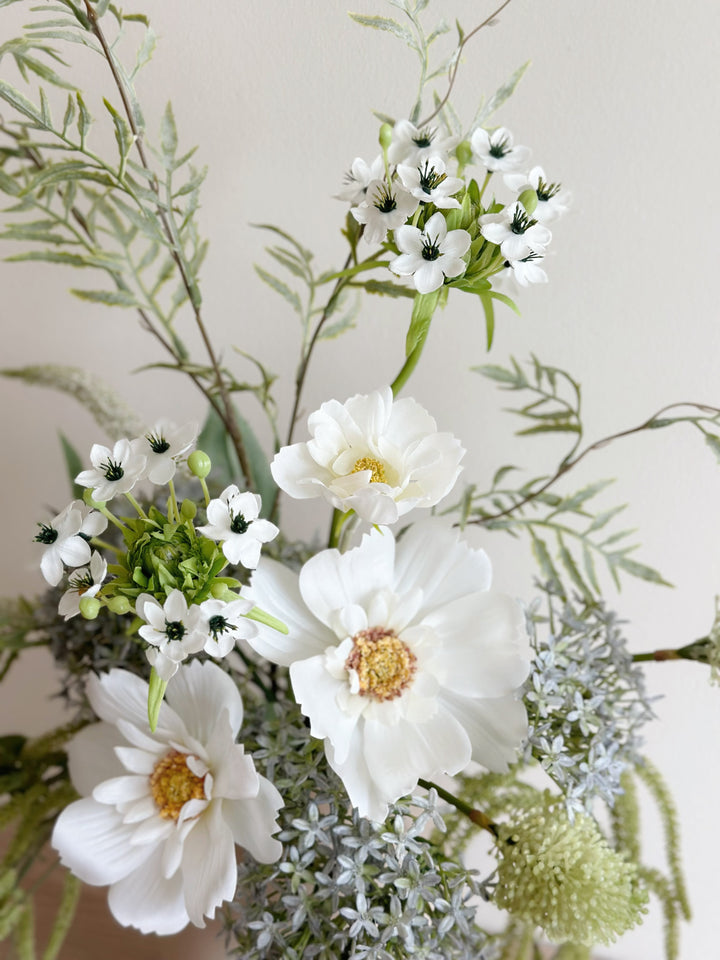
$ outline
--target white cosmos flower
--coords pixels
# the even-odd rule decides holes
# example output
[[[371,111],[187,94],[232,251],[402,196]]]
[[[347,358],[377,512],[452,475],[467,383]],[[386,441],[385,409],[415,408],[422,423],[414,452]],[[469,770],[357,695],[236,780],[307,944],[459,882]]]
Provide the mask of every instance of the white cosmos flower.
[[[418,207],[419,201],[407,190],[395,182],[390,188],[384,179],[378,179],[370,182],[367,188],[365,199],[356,207],[351,208],[351,213],[358,222],[365,225],[363,236],[366,241],[373,244],[384,242],[389,230],[393,230],[405,223]]]
[[[392,524],[414,507],[429,507],[438,503],[452,488],[460,472],[460,462],[465,452],[458,440],[448,433],[438,433],[436,421],[412,398],[393,399],[391,388],[386,387],[367,395],[355,395],[342,404],[335,400],[327,401],[307,419],[311,440],[283,447],[271,463],[272,475],[280,488],[294,498],[305,499],[321,496],[337,509],[345,512],[352,510],[363,520],[378,524]]]
[[[503,178],[507,186],[516,193],[519,194],[529,187],[536,191],[538,201],[532,217],[540,223],[547,223],[559,217],[568,211],[570,200],[569,194],[561,189],[560,184],[547,182],[543,167],[535,166],[528,174],[508,173]]]
[[[167,681],[175,675],[180,663],[190,655],[203,649],[207,639],[203,626],[203,618],[199,605],[188,606],[186,598],[180,590],[173,589],[162,606],[152,594],[142,594],[136,599],[135,613],[147,623],[138,630],[139,635],[153,647],[145,651],[147,658],[162,680]]]
[[[456,177],[447,177],[446,172],[446,165],[440,157],[432,157],[413,165],[407,164],[398,165],[397,172],[404,186],[420,201],[426,203],[432,203],[439,209],[459,208],[461,203],[452,196],[459,192],[464,185],[464,181]]]
[[[494,771],[506,770],[527,731],[527,713],[515,694],[528,673],[529,647],[521,607],[508,596],[489,592],[491,569],[487,555],[460,542],[458,534],[436,519],[415,525],[396,543],[389,530],[375,530],[363,538],[360,546],[343,553],[327,549],[309,560],[298,575],[265,557],[253,576],[249,593],[255,603],[272,609],[290,627],[287,637],[261,627],[252,647],[271,661],[289,666],[294,694],[316,737],[324,739],[328,759],[361,815],[384,820],[388,804],[413,790],[419,779],[459,773],[473,760]]]
[[[530,156],[530,149],[525,146],[513,145],[513,136],[507,128],[501,127],[490,133],[482,128],[476,128],[471,137],[472,150],[488,171],[493,172],[498,171],[502,172],[515,171],[523,167],[526,163]]]
[[[244,598],[240,598],[227,602],[217,599],[208,599],[199,605],[204,618],[204,629],[208,635],[203,650],[213,657],[222,658],[233,650],[238,640],[249,640],[257,635],[257,625],[246,617],[253,604]]]
[[[355,158],[345,178],[344,186],[335,198],[355,204],[362,202],[365,198],[368,186],[373,180],[381,179],[384,174],[384,161],[382,155],[378,155],[370,165],[361,158]]]
[[[253,569],[257,566],[262,544],[272,541],[279,532],[278,527],[266,519],[259,518],[261,503],[261,496],[248,492],[241,492],[236,485],[230,485],[221,494],[219,498],[211,500],[207,507],[206,514],[208,523],[196,529],[211,540],[222,541],[222,551],[229,562],[236,565],[240,564],[248,569]]]
[[[142,477],[150,480],[153,484],[160,485],[165,484],[175,476],[178,458],[187,453],[197,440],[198,424],[192,421],[178,427],[171,421],[162,419],[156,422],[144,436],[132,441],[133,450],[147,459]]]
[[[46,581],[52,586],[56,586],[62,578],[65,564],[70,567],[78,567],[88,563],[91,557],[91,550],[87,539],[98,535],[104,531],[108,521],[102,514],[90,508],[81,501],[77,500],[72,502],[47,524],[40,524],[40,531],[33,540],[46,546],[41,559],[41,571]]]
[[[69,578],[68,587],[59,602],[58,613],[67,620],[79,614],[80,610],[79,604],[81,598],[93,598],[99,591],[107,574],[107,563],[100,553],[93,551],[90,560],[89,566],[73,571]]]
[[[388,157],[391,163],[419,164],[430,157],[438,157],[445,161],[450,153],[457,143],[457,137],[441,137],[437,129],[427,126],[420,129],[408,120],[402,120],[395,123],[393,130],[391,143],[388,152]]]
[[[235,844],[241,845],[260,862],[271,863],[281,855],[281,844],[270,835],[277,830],[275,818],[283,803],[275,787],[255,771],[253,761],[235,741],[243,718],[241,696],[230,677],[214,664],[195,662],[179,671],[160,709],[157,729],[151,734],[147,721],[148,684],[120,668],[101,677],[89,676],[87,695],[101,722],[82,729],[68,747],[71,781],[82,797],[60,813],[51,840],[63,864],[88,885],[109,886],[109,906],[117,921],[146,933],[173,934],[191,922],[198,926],[235,893],[237,878]]]
[[[408,225],[402,226],[395,231],[394,238],[401,254],[388,263],[390,270],[401,276],[412,276],[415,287],[421,294],[427,294],[441,287],[446,277],[452,278],[465,273],[466,265],[461,258],[469,249],[471,242],[470,234],[465,230],[460,229],[448,231],[445,219],[440,211],[429,218],[423,231],[416,227]]]
[[[519,201],[515,201],[498,214],[487,214],[480,217],[480,232],[487,240],[498,245],[506,259],[512,261],[521,259],[532,253],[543,254],[552,237],[550,230],[530,216]]]
[[[96,501],[102,502],[111,500],[114,496],[130,492],[134,486],[143,475],[146,464],[146,457],[135,450],[129,439],[121,439],[116,442],[112,450],[105,446],[98,444],[92,446],[90,454],[92,469],[83,471],[75,478],[75,482],[92,490],[93,496]]]

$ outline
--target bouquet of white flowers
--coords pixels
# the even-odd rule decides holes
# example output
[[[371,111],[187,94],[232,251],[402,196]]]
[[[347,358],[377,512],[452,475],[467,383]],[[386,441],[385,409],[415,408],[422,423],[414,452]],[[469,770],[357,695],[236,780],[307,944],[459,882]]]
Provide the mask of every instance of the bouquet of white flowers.
[[[428,0],[391,0],[394,15],[352,14],[353,21],[404,41],[421,64],[418,93],[406,116],[377,115],[377,146],[361,142],[334,199],[343,205],[341,267],[319,272],[308,248],[283,228],[261,225],[272,238],[258,276],[300,319],[299,350],[288,389],[269,369],[279,354],[292,352],[247,317],[235,338],[255,379],[237,375],[207,321],[201,273],[207,249],[198,224],[203,172],[182,144],[170,104],[155,129],[146,120],[135,82],[156,46],[149,19],[103,0],[57,0],[30,10],[23,34],[0,45],[0,65],[13,61],[18,82],[0,79],[0,189],[6,198],[2,238],[17,245],[12,260],[60,264],[103,279],[72,292],[99,314],[110,306],[131,312],[163,355],[146,366],[184,375],[203,396],[198,416],[184,421],[159,398],[148,423],[117,398],[99,373],[51,363],[3,369],[5,375],[70,394],[90,411],[102,433],[87,452],[61,437],[72,493],[66,506],[41,512],[34,540],[46,592],[38,598],[6,601],[0,618],[0,679],[7,685],[28,648],[50,649],[70,720],[45,737],[0,736],[0,822],[10,832],[0,869],[0,938],[11,937],[19,960],[59,957],[81,883],[108,888],[109,909],[120,924],[164,936],[220,918],[230,955],[248,958],[455,958],[584,960],[644,920],[652,893],[664,915],[667,960],[678,957],[678,925],[689,916],[674,807],[665,783],[643,750],[645,728],[655,717],[642,663],[691,660],[720,670],[720,619],[697,641],[634,654],[610,599],[625,576],[664,585],[662,574],[638,558],[601,479],[568,488],[565,476],[615,439],[687,425],[720,452],[720,409],[700,402],[672,404],[591,443],[585,442],[580,385],[570,373],[538,359],[477,364],[475,370],[513,396],[522,436],[547,438],[555,466],[528,474],[499,459],[489,443],[443,430],[442,415],[409,395],[409,385],[448,303],[471,304],[490,352],[499,319],[523,288],[548,281],[547,252],[570,195],[494,117],[523,77],[523,66],[467,120],[450,102],[467,45],[506,9],[506,1],[434,57],[453,33],[444,20],[428,26]],[[344,390],[307,413],[309,375],[319,344],[348,332],[373,297],[404,307],[404,351],[383,348],[383,369],[362,370],[363,391]],[[29,868],[44,858],[65,873],[65,892],[48,944],[36,954]],[[498,530],[523,543],[536,568],[520,597],[492,587],[493,537]],[[655,801],[667,845],[662,867],[640,850],[638,785]],[[104,99],[77,89],[79,71],[65,62],[76,49],[100,62],[112,86]],[[470,481],[464,458],[478,446],[491,469],[488,483]],[[292,512],[307,519],[303,537],[292,535]],[[487,916],[488,901],[501,910],[504,924]]]

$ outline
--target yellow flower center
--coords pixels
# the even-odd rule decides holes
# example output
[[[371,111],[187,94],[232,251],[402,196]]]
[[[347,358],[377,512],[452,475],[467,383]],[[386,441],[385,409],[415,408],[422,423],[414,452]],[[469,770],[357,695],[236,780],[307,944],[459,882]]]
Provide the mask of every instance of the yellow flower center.
[[[384,483],[386,482],[385,466],[382,462],[370,457],[362,457],[356,461],[351,473],[371,470],[371,476],[370,482],[375,483],[379,482]]]
[[[353,637],[353,648],[345,664],[346,669],[355,671],[358,677],[360,695],[369,696],[380,701],[397,698],[410,683],[416,668],[416,658],[405,643],[392,632],[380,627],[375,627],[360,632]]]
[[[195,775],[188,767],[186,755],[173,750],[156,764],[150,777],[150,789],[161,818],[177,820],[184,804],[190,799],[205,799],[204,779]]]

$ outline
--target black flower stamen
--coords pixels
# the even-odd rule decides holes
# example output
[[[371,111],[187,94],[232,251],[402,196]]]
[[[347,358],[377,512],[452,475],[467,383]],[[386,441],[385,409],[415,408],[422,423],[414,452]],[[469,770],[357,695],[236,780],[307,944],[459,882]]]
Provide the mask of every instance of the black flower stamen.
[[[382,213],[389,213],[396,209],[397,205],[394,195],[389,187],[385,183],[377,193],[374,202],[374,206]]]
[[[186,631],[184,624],[180,621],[166,622],[165,629],[165,633],[169,641],[178,641],[182,639]]]
[[[104,474],[107,480],[112,481],[118,481],[124,477],[124,470],[120,463],[109,460],[105,463],[100,465],[100,469],[104,471]]]
[[[244,534],[249,529],[250,523],[247,521],[242,513],[232,515],[230,526],[231,531],[236,534]]]
[[[538,200],[543,202],[549,200],[553,197],[560,191],[561,187],[560,183],[554,183],[548,184],[541,178],[539,178],[536,190]]]
[[[419,132],[417,136],[412,138],[412,142],[420,149],[425,149],[431,146],[435,138],[437,131],[435,128],[428,127]]]
[[[535,219],[531,219],[529,215],[518,205],[510,225],[510,228],[515,235],[523,235],[530,227],[534,226],[537,222]]]
[[[46,524],[39,524],[40,528],[40,532],[34,537],[34,542],[38,542],[46,545],[50,545],[56,541],[58,536],[58,531],[51,526]]]
[[[145,436],[152,450],[156,454],[162,454],[166,452],[170,449],[170,444],[166,441],[162,435],[156,435],[150,434]]]
[[[511,152],[512,148],[509,145],[509,141],[506,136],[497,143],[490,145],[489,152],[490,156],[498,159],[502,158]]]
[[[423,243],[421,254],[423,258],[428,261],[435,261],[440,255],[440,251],[438,242],[427,237],[426,237]]]
[[[209,630],[215,640],[217,641],[218,635],[223,633],[231,629],[232,625],[228,622],[226,618],[220,615],[215,615],[210,617],[208,625],[209,626]]]
[[[420,186],[425,193],[429,194],[441,183],[446,179],[446,174],[438,174],[434,167],[430,167],[429,161],[425,161],[424,167],[418,167],[418,171],[420,175],[419,182]]]

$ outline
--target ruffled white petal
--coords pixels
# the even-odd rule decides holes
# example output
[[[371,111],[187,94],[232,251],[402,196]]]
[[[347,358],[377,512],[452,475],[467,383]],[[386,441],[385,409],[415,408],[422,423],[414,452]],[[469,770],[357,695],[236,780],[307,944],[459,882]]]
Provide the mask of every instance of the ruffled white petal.
[[[223,815],[232,830],[235,842],[250,852],[255,859],[262,863],[270,863],[276,861],[282,855],[282,844],[271,835],[278,830],[276,821],[277,813],[283,806],[282,798],[272,783],[262,776],[259,779],[259,791],[257,797],[241,800],[223,802]]]
[[[234,841],[231,829],[222,817],[222,804],[214,801],[197,822],[185,841],[181,869],[185,894],[185,905],[191,921],[197,926],[204,926],[204,917],[213,918],[217,907],[224,901],[232,899],[237,885],[237,870]]]
[[[193,661],[177,675],[167,689],[166,698],[168,703],[182,719],[189,734],[202,743],[209,740],[218,717],[226,710],[230,724],[229,737],[234,740],[242,724],[243,712],[242,699],[236,685],[228,674],[220,670],[213,663]]]
[[[158,847],[143,866],[112,886],[109,895],[109,904],[112,914],[119,923],[137,928],[143,933],[153,933],[161,935],[172,935],[186,927],[190,919],[185,906],[183,879],[179,873],[167,880],[161,873],[161,851]]]

